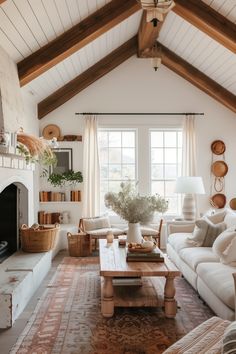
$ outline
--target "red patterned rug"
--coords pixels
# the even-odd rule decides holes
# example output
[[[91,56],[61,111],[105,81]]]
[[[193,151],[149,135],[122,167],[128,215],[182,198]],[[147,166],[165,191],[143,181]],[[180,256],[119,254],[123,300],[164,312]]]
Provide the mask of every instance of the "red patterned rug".
[[[59,266],[53,279],[38,304],[25,329],[10,353],[15,354],[93,354],[156,354],[161,353],[174,342],[199,324],[213,315],[210,309],[200,300],[195,292],[185,280],[181,278],[176,279],[176,293],[179,309],[175,319],[166,319],[161,309],[149,308],[116,308],[114,317],[107,319],[102,317],[100,310],[100,282],[98,258],[76,258],[66,257]]]

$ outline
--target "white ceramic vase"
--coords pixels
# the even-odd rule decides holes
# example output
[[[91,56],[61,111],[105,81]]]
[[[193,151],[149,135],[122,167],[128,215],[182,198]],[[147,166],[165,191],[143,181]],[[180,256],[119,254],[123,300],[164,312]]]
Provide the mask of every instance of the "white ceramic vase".
[[[142,236],[141,232],[140,225],[139,223],[130,223],[128,224],[127,241],[129,243],[141,243],[142,241]]]

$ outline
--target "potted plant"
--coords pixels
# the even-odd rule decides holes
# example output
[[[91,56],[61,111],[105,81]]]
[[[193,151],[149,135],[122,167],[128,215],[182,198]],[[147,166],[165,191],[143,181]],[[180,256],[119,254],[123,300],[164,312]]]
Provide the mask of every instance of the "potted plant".
[[[63,174],[52,173],[52,174],[48,176],[48,182],[52,184],[55,187],[60,187],[65,186],[66,188],[66,184],[67,182],[70,187],[70,185],[74,187],[79,183],[83,182],[83,177],[81,171],[76,171],[70,170],[66,172],[61,173]],[[67,196],[67,200],[76,201],[80,201],[81,199],[81,195],[80,191],[70,191],[70,199],[69,196],[69,191],[66,191]]]
[[[121,188],[118,193],[108,192],[105,196],[105,206],[111,209],[125,220],[128,221],[128,225],[127,242],[132,242],[141,243],[142,237],[140,227],[140,223],[145,223],[150,222],[153,218],[155,211],[162,212],[167,211],[168,207],[168,203],[165,199],[158,195],[148,196],[142,196],[136,192],[135,188],[130,181],[127,182],[122,182],[120,186]]]
[[[57,187],[62,187],[64,185],[65,181],[63,175],[64,174],[61,174],[53,173],[49,175],[47,181],[48,179],[48,181],[52,186]]]

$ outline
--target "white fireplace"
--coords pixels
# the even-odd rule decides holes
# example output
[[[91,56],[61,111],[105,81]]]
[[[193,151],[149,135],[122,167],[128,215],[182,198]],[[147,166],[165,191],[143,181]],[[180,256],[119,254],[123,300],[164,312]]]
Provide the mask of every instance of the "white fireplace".
[[[0,167],[0,240],[0,262],[1,262],[13,253],[18,250],[20,245],[19,238],[19,229],[20,225],[25,223],[30,225],[34,223],[34,184],[33,171],[29,170]],[[5,247],[5,252],[1,252]]]

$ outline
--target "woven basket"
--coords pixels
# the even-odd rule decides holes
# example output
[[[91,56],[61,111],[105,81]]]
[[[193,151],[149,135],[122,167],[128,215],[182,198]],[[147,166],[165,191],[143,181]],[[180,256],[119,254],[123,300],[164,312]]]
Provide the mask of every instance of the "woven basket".
[[[72,235],[69,231],[67,234],[68,244],[69,255],[72,257],[85,257],[91,255],[92,249],[91,236],[85,233],[73,234]]]
[[[33,253],[42,252],[46,252],[50,250],[54,247],[57,234],[58,234],[59,228],[59,224],[55,224],[55,226],[51,227],[38,226],[37,228],[30,228],[26,225],[24,223],[21,227],[20,231],[21,243],[22,250],[25,252]]]

